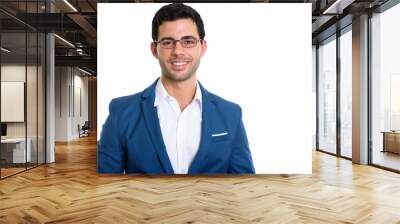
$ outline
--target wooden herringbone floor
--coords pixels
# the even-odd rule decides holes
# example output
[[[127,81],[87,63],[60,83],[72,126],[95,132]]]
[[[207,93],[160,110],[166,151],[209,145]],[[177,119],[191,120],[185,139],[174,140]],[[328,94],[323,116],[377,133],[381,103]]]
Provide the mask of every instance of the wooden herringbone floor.
[[[373,223],[400,223],[400,175],[368,166],[353,165],[351,162],[318,152],[313,152],[313,175],[274,175],[201,177],[197,176],[190,177],[104,176],[96,175],[96,142],[94,136],[66,144],[57,144],[56,151],[57,163],[39,167],[24,173],[0,181],[0,223],[180,223]]]

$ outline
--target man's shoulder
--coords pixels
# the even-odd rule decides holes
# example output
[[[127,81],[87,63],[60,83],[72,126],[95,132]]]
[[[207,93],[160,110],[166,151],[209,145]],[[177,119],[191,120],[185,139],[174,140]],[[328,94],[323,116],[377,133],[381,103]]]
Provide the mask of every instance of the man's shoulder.
[[[140,104],[143,92],[140,92],[130,95],[118,97],[111,100],[110,105],[110,111],[115,112],[120,112],[130,108],[137,108],[138,104]]]
[[[214,121],[220,120],[225,122],[225,124],[232,128],[236,128],[238,123],[241,119],[242,115],[242,110],[239,104],[223,98],[217,95],[210,93],[209,94],[209,98],[210,96],[215,107],[214,119],[216,119]]]
[[[140,103],[142,102],[144,98],[148,97],[154,94],[156,84],[158,80],[158,78],[155,82],[142,91],[136,93],[131,95],[123,96],[112,99],[109,106],[110,112],[114,112],[131,111],[139,110]]]
[[[228,112],[236,112],[241,113],[241,109],[240,105],[236,103],[223,98],[215,94],[208,92],[213,99],[214,99],[217,106],[220,110]]]

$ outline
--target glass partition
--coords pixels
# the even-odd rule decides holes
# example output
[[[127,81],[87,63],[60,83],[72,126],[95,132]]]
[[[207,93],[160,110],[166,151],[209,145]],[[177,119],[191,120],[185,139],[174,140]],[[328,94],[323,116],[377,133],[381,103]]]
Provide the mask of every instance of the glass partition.
[[[38,47],[37,49],[38,41],[38,36],[36,32],[28,32],[27,35],[27,53],[28,51],[27,60],[27,97],[26,101],[27,107],[26,106],[27,116],[27,150],[30,151],[30,159],[27,164],[28,168],[33,167],[37,165],[37,159],[38,155],[37,151],[38,147],[37,140],[37,135],[38,129],[37,122],[38,122],[37,115],[38,117],[37,110],[38,103],[37,100],[37,94],[38,90],[37,86],[38,72]]]
[[[4,178],[36,166],[45,163],[45,60],[46,57],[45,48],[46,41],[45,35],[35,28],[13,17],[13,14],[6,14],[0,11],[0,38],[1,54],[0,59],[1,103],[0,107],[1,129],[0,160],[0,178]],[[25,12],[32,13],[40,13],[44,12],[44,1],[1,1],[0,6],[9,9],[14,9],[15,17],[24,16]]]
[[[46,58],[45,45],[46,43],[45,34],[41,33],[38,33],[38,49],[37,80],[37,136],[37,159],[38,165],[44,164],[46,159],[45,144],[45,95],[46,91],[45,90],[46,86],[45,81],[45,69],[46,61],[45,63]]]
[[[26,56],[26,32],[14,33],[3,33],[1,35],[1,42],[2,50],[1,55],[1,100],[1,121],[3,128],[1,143],[1,175],[4,177],[26,170],[26,162],[30,162],[31,155],[31,151],[26,149],[26,108],[25,104],[26,96],[26,77],[27,73]]]

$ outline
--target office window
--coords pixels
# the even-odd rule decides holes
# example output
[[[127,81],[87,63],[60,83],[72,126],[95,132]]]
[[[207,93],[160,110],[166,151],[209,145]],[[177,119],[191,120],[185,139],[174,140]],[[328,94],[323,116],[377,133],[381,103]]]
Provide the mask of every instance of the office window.
[[[332,153],[336,153],[336,83],[336,44],[335,35],[324,43],[320,44],[318,50],[318,113],[319,122],[318,123],[318,149]]]
[[[352,37],[351,26],[343,31],[343,33],[340,37],[340,119],[341,123],[340,126],[341,130],[340,133],[341,145],[340,149],[341,155],[350,158],[352,157]]]
[[[399,61],[400,55],[400,34],[398,31],[398,26],[400,19],[400,4],[399,4],[379,14],[374,14],[371,20],[372,43],[371,56],[372,61],[371,64],[372,68],[371,77],[371,118],[372,122],[371,126],[372,142],[372,163],[381,166],[393,169],[400,170],[400,76],[400,65]]]

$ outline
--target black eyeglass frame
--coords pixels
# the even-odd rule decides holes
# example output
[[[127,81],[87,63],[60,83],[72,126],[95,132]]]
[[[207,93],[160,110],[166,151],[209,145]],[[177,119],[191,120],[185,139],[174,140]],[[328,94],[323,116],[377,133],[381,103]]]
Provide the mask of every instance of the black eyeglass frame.
[[[192,48],[196,47],[198,42],[202,42],[204,40],[202,39],[198,39],[190,37],[191,38],[184,37],[178,40],[171,38],[166,38],[159,41],[153,41],[154,44],[160,44],[160,47],[164,49],[173,49],[176,45],[177,42],[180,42],[181,46],[185,48]],[[184,40],[191,40],[195,41],[195,45],[190,47],[188,47],[183,44],[182,45],[182,41],[186,41]],[[173,43],[172,47],[163,47],[163,45],[159,43],[161,43],[166,40],[171,41],[173,41]]]

